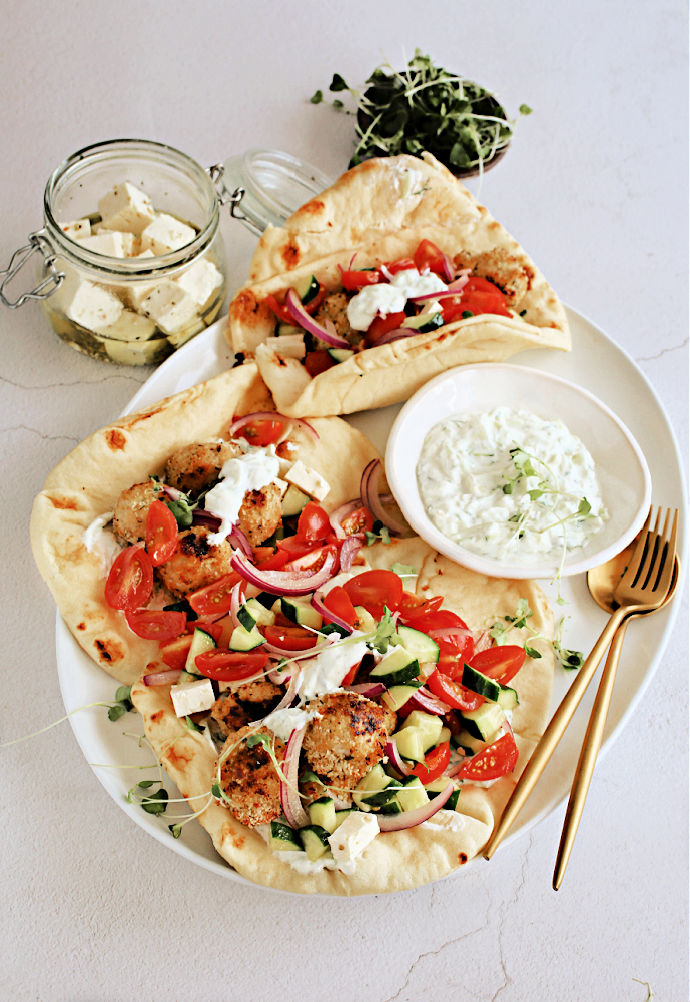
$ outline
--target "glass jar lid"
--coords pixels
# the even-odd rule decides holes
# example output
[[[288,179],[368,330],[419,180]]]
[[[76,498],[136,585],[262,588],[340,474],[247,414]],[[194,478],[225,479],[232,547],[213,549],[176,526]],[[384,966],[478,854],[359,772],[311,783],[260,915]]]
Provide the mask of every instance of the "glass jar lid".
[[[244,222],[255,234],[260,235],[268,225],[281,226],[290,215],[305,203],[331,185],[333,180],[311,164],[282,151],[259,149],[252,149],[227,159],[222,163],[222,171],[217,182],[223,201],[233,201],[233,215]],[[243,192],[240,198],[238,188]]]

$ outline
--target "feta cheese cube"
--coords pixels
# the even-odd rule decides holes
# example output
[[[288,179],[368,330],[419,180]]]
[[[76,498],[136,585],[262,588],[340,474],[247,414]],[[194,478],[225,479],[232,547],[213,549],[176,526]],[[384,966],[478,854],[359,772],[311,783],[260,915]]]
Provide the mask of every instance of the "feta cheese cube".
[[[173,281],[165,280],[156,284],[149,294],[144,298],[140,305],[141,312],[155,321],[159,328],[167,333],[172,333],[189,325],[197,313],[197,307],[193,300]]]
[[[154,254],[161,255],[180,248],[191,242],[196,237],[196,230],[166,213],[157,213],[154,220],[147,225],[145,229],[141,232],[142,248],[152,250]]]
[[[154,219],[155,214],[150,200],[148,196],[129,182],[124,182],[115,186],[97,203],[103,226],[112,230],[126,231],[131,234],[139,235]]]
[[[305,343],[303,334],[289,334],[269,339],[266,343],[277,356],[284,358],[303,358],[306,353]]]
[[[203,306],[209,300],[214,290],[222,283],[222,275],[212,262],[204,259],[196,262],[174,279],[177,283],[194,301],[199,306]]]
[[[302,461],[298,459],[283,476],[287,481],[318,501],[324,501],[330,490],[330,484],[314,469],[306,466]]]
[[[150,319],[134,312],[124,309],[116,321],[112,324],[100,330],[101,337],[130,342],[147,340],[152,337],[156,329],[155,323]]]
[[[59,292],[59,302],[66,316],[74,322],[87,329],[98,332],[116,322],[123,310],[122,302],[109,291],[101,286],[79,277],[75,271],[68,272]]]
[[[59,226],[68,237],[77,240],[90,236],[91,232],[91,225],[88,217],[68,222],[62,222],[58,223]]]
[[[279,490],[281,499],[284,497],[289,487],[288,483],[284,480],[276,476],[272,482]]]
[[[347,874],[353,874],[356,862],[379,832],[378,820],[374,814],[355,812],[347,817],[343,822],[328,838],[334,860],[338,869]]]
[[[170,693],[176,715],[180,717],[203,711],[211,708],[216,700],[210,679],[205,678],[195,681],[171,686]]]
[[[156,283],[137,281],[128,284],[124,291],[124,298],[127,304],[133,309],[139,311],[144,300],[152,291],[156,287]],[[136,258],[153,258],[154,254],[151,250],[147,249],[135,255]]]
[[[80,242],[84,247],[97,253],[112,257],[121,258],[134,255],[134,236],[130,233],[116,231],[100,230],[98,234],[83,238]]]

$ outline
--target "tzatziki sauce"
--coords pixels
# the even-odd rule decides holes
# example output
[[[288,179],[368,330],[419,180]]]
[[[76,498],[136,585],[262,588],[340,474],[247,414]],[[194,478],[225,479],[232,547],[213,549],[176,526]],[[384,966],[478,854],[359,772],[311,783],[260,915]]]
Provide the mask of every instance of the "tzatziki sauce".
[[[446,419],[433,427],[425,439],[417,466],[417,479],[421,500],[431,521],[445,536],[472,553],[518,564],[561,557],[568,551],[583,547],[603,526],[607,516],[593,458],[581,440],[574,436],[560,420],[548,419],[530,411],[500,407],[488,412],[460,414]]]

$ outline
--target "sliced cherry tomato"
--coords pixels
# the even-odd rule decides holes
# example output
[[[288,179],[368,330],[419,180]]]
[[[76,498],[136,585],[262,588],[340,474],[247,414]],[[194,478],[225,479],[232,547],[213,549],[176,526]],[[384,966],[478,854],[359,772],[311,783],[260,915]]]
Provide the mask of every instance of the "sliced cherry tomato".
[[[244,425],[236,434],[243,438],[252,445],[260,447],[264,447],[276,442],[280,437],[284,429],[284,424],[281,420],[267,419],[258,419]]]
[[[186,614],[182,612],[142,609],[127,610],[125,614],[128,625],[137,636],[147,640],[167,641],[179,636],[184,630],[186,625]]]
[[[466,762],[457,774],[456,779],[483,781],[502,777],[513,771],[518,759],[519,753],[512,731],[508,731],[499,738],[484,748]]]
[[[342,288],[348,291],[356,291],[366,286],[380,283],[382,279],[381,272],[377,269],[365,270],[346,270],[342,272],[341,279]]]
[[[295,326],[295,321],[285,305],[279,302],[276,297],[269,293],[265,298],[267,304],[280,322]]]
[[[285,572],[303,572],[316,573],[323,565],[330,554],[338,555],[339,551],[335,544],[329,544],[315,549],[311,549],[306,553],[289,561],[283,568]],[[337,560],[334,564],[333,574],[337,573],[338,563]]]
[[[490,648],[474,655],[469,662],[473,668],[504,685],[508,683],[518,672],[524,663],[526,656],[524,649],[517,645],[505,645]]]
[[[254,563],[263,570],[276,570],[281,568],[287,563],[290,558],[290,554],[275,547],[254,547],[252,551]]]
[[[373,514],[364,506],[360,506],[352,511],[341,520],[341,526],[346,535],[352,535],[363,532],[372,531],[374,520]]]
[[[411,774],[420,778],[423,784],[428,784],[442,775],[449,764],[451,755],[450,743],[446,741],[433,748],[426,754],[424,763],[418,763],[412,770]]]
[[[162,500],[154,500],[149,507],[146,518],[145,533],[145,548],[151,562],[154,567],[160,566],[172,557],[177,547],[178,537],[178,527],[176,519],[169,507]]]
[[[307,542],[298,535],[293,535],[277,541],[277,546],[278,552],[285,555],[287,561],[293,561],[309,554],[322,547],[318,542]]]
[[[234,587],[241,579],[238,574],[231,572],[208,585],[188,595],[187,600],[194,611],[201,617],[219,617],[226,614],[229,610],[232,602],[231,592]]]
[[[264,639],[273,646],[287,651],[292,650],[298,651],[312,649],[320,639],[316,634],[302,628],[293,626],[284,626],[274,623],[263,628]]]
[[[440,699],[454,709],[467,712],[477,709],[484,701],[483,697],[470,691],[437,669],[426,681],[427,687]]]
[[[328,294],[328,291],[322,286],[316,294],[306,303],[302,304],[303,308],[308,314],[313,316],[316,312]],[[296,321],[293,319],[292,323],[296,326]]]
[[[402,600],[403,589],[400,577],[392,571],[382,570],[366,571],[347,581],[343,586],[344,590],[354,606],[363,606],[377,620],[383,616],[384,604],[392,612],[397,610]]]
[[[324,596],[323,601],[324,606],[335,615],[351,626],[355,625],[357,617],[352,601],[343,587],[337,586],[333,588]]]
[[[160,647],[160,657],[164,664],[173,669],[184,669],[192,640],[192,635],[188,633],[181,636],[161,644]]]
[[[360,662],[358,662],[350,668],[340,683],[341,687],[345,687],[349,686],[353,684],[357,675],[358,670],[360,666]]]
[[[196,656],[195,661],[196,670],[201,674],[213,680],[232,682],[251,677],[261,671],[268,662],[269,658],[267,653],[240,652],[216,649],[212,649]]]
[[[463,313],[468,312],[473,315],[494,314],[510,316],[503,292],[495,285],[487,279],[476,276],[471,276],[459,295],[451,298],[446,298],[443,303],[443,314],[445,323],[450,323],[463,318]]]
[[[420,243],[414,255],[414,262],[417,269],[421,272],[426,268],[442,277],[447,279],[442,252],[433,242],[427,239],[423,239]]]
[[[400,258],[386,265],[387,271],[391,274],[395,274],[401,271],[406,270],[414,269],[416,266],[415,262],[413,258]]]
[[[385,334],[400,327],[401,323],[406,319],[406,315],[404,311],[391,313],[386,316],[376,316],[370,325],[365,336],[368,346],[375,346],[381,338]]]
[[[194,621],[188,621],[186,629],[192,635],[197,627],[207,633],[213,638],[218,646],[225,631],[223,623],[214,621],[208,621],[200,618]]]
[[[150,598],[153,587],[153,568],[150,560],[142,546],[130,546],[118,554],[109,572],[105,587],[105,601],[111,608],[128,611],[143,607]]]
[[[436,596],[426,599],[408,592],[403,592],[403,598],[399,608],[404,624],[423,631],[423,621],[431,614],[435,613],[440,607],[445,599],[441,596]],[[416,620],[418,625],[414,625]]]
[[[308,373],[313,378],[337,364],[326,349],[317,349],[306,354],[304,363]]]
[[[318,503],[310,500],[303,509],[299,517],[298,523],[297,536],[305,542],[313,544],[326,541],[334,535],[328,514]]]

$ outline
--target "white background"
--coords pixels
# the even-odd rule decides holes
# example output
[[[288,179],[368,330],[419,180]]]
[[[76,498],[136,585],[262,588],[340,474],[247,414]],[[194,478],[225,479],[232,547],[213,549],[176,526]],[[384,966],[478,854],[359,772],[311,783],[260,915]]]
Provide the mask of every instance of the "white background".
[[[358,85],[384,56],[399,65],[419,46],[439,63],[495,89],[513,114],[523,101],[532,106],[506,158],[484,181],[480,198],[530,252],[564,300],[592,319],[632,356],[660,395],[687,455],[687,29],[685,5],[678,2],[483,3],[395,0],[349,4],[250,2],[46,3],[2,1],[0,267],[41,223],[43,185],[54,167],[74,150],[101,139],[132,136],[165,141],[208,165],[246,148],[268,146],[301,155],[335,177],[345,169],[352,145],[352,120],[306,100],[337,71]],[[2,810],[0,996],[13,1000],[252,999],[460,1000],[470,1002],[540,1002],[547,999],[644,1002],[650,984],[656,1002],[683,1002],[687,997],[687,602],[685,595],[673,635],[646,699],[598,769],[567,877],[558,895],[550,889],[561,811],[495,857],[453,880],[395,897],[337,900],[289,898],[222,880],[166,851],[115,807],[89,768],[66,723],[35,739],[0,751]],[[54,605],[33,564],[27,539],[30,503],[51,467],[86,434],[115,417],[150,372],[109,366],[82,357],[53,337],[35,304],[16,311],[0,310],[2,466],[4,652],[0,704],[1,740],[10,740],[60,717],[62,708],[54,663]],[[228,219],[224,223],[233,289],[244,277],[254,238]]]

